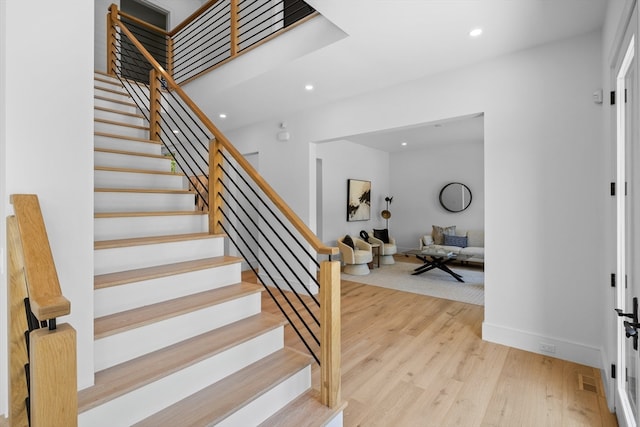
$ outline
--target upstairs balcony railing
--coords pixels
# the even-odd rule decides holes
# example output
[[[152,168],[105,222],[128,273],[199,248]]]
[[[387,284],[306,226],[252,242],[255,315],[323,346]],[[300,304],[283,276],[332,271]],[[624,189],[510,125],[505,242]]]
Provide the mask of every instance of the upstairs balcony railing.
[[[153,57],[178,84],[183,84],[220,65],[229,61],[266,41],[314,16],[314,9],[302,0],[210,0],[172,30],[168,31],[145,22],[133,16],[120,11],[119,15],[120,19]],[[130,43],[125,36],[121,43]],[[147,60],[141,60],[140,68],[144,64]],[[109,45],[110,54],[115,54]],[[142,81],[147,82],[146,75]],[[147,62],[147,70],[151,68]],[[112,63],[110,58],[107,63]]]
[[[304,346],[320,365],[320,393],[322,403],[332,408],[340,405],[340,265],[330,257],[338,254],[338,248],[325,246],[213,123],[186,94],[173,78],[145,47],[124,21],[116,6],[112,5],[108,16],[109,52],[108,73],[118,78],[149,123],[150,139],[160,141],[175,160],[179,168],[189,179],[203,210],[208,211],[210,233],[224,233],[259,278],[260,282],[279,308]]]

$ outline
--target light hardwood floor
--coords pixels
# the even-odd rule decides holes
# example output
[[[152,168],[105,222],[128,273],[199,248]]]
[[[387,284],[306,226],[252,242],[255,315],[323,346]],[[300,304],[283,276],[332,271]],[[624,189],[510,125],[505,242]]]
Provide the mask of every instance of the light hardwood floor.
[[[480,336],[484,307],[391,290],[347,281],[342,281],[342,396],[348,403],[344,416],[345,427],[366,426],[421,427],[436,426],[617,426],[616,418],[608,411],[598,370],[588,367],[483,341]],[[285,339],[288,346],[301,348],[295,335],[288,330]],[[263,292],[264,309],[277,314],[277,308]],[[314,385],[318,380],[317,369],[314,369]]]

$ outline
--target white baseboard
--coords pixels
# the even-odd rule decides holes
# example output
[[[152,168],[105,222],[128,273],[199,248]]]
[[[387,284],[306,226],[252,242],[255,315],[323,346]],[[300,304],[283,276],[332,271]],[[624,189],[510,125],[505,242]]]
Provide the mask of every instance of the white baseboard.
[[[611,378],[611,363],[615,361],[611,360],[607,360],[607,354],[601,347],[602,365],[600,371],[602,382],[604,387],[604,391],[607,402],[608,407],[611,412],[614,412],[615,408],[615,379]]]
[[[599,369],[603,368],[603,361],[600,349],[551,337],[539,335],[528,332],[487,323],[483,321],[482,338],[484,340],[508,346],[573,362],[593,367]],[[555,347],[555,352],[547,352],[541,350],[541,343]]]

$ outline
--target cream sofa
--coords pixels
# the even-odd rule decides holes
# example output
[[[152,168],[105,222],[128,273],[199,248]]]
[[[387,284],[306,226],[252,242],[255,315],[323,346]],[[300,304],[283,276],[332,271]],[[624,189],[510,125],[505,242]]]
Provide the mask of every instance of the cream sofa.
[[[431,234],[427,234],[420,238],[420,244],[419,246],[421,250],[428,248],[439,249],[449,252],[471,256],[464,262],[484,263],[484,230],[470,230],[458,229],[455,227],[446,227],[450,229],[445,231],[442,237],[445,241],[438,245],[438,230],[436,229],[441,227],[434,227]],[[453,235],[452,231],[456,232]]]

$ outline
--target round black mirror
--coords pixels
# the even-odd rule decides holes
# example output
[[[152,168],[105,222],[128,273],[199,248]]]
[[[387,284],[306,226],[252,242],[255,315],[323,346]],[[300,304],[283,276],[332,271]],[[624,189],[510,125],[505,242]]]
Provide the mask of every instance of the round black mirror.
[[[443,208],[450,212],[461,212],[468,208],[472,199],[472,195],[470,190],[465,184],[455,182],[454,183],[450,183],[444,186],[440,192],[439,197],[440,202]]]

